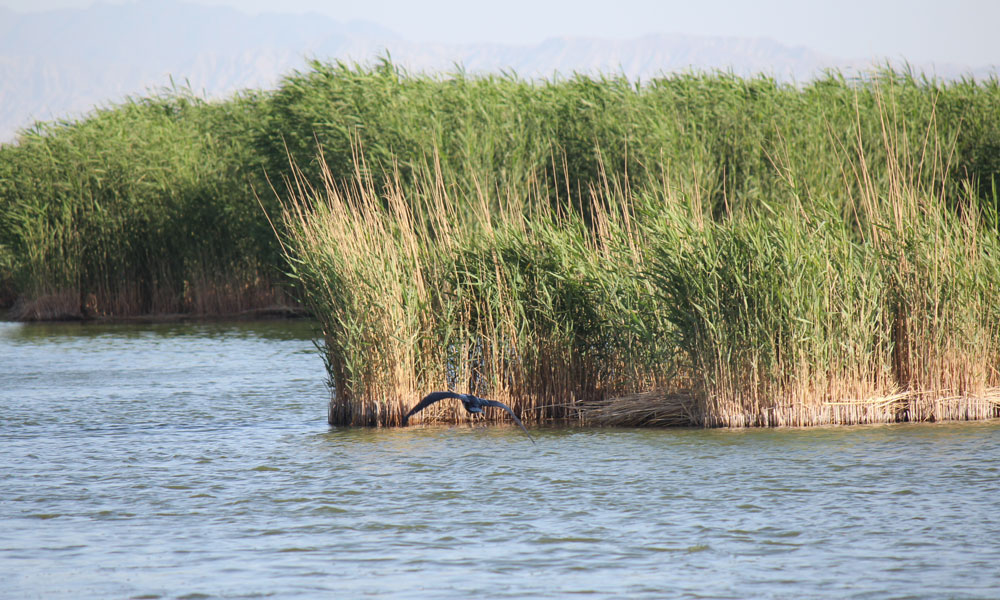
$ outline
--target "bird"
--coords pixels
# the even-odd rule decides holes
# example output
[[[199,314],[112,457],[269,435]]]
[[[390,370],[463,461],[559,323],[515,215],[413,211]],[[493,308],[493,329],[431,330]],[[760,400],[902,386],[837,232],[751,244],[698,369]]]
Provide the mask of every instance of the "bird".
[[[513,419],[522,429],[534,445],[536,443],[524,425],[509,406],[501,402],[482,398],[469,394],[465,394],[448,391],[437,391],[426,394],[403,418],[403,425],[406,426],[410,417],[430,405],[447,398],[453,398],[461,400],[465,409],[470,413],[483,413],[483,407],[494,407],[501,408],[507,411]]]

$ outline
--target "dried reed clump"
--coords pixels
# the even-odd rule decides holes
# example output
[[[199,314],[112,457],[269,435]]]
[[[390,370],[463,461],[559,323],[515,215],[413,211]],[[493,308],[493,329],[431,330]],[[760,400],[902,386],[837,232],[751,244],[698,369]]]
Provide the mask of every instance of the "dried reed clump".
[[[891,423],[898,422],[927,422],[980,420],[1000,417],[1000,388],[988,388],[974,396],[951,395],[948,390],[902,391],[883,397],[848,398],[816,402],[813,395],[796,402],[793,398],[787,405],[775,404],[762,411],[740,413],[724,421],[708,421],[701,408],[704,404],[691,391],[676,391],[656,390],[615,397],[581,407],[580,416],[584,423],[602,426],[634,427],[643,426],[709,426],[713,424],[734,427],[767,426],[802,426]]]
[[[131,281],[120,281],[113,287],[73,288],[51,293],[36,292],[15,302],[10,310],[12,319],[24,321],[80,320],[118,318],[141,315],[237,316],[251,314],[291,314],[297,311],[295,302],[281,287],[261,277],[237,276],[218,276],[208,277],[203,275],[184,282],[181,291],[170,287],[150,287]]]
[[[74,291],[63,290],[58,292],[37,295],[32,300],[22,300],[14,304],[11,310],[12,315],[15,320],[26,321],[43,321],[73,320],[81,318],[81,307],[79,294]]]
[[[656,427],[677,426],[694,426],[701,425],[703,421],[698,412],[698,404],[696,396],[689,391],[652,390],[614,397],[582,406],[580,416],[582,421],[589,424],[604,426],[633,427],[644,426]]]

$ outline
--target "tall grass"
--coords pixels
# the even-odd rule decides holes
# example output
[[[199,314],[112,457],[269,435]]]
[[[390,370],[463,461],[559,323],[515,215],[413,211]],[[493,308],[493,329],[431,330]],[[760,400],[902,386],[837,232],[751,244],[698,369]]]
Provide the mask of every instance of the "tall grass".
[[[506,401],[530,421],[565,418],[612,424],[788,425],[986,417],[997,414],[999,302],[998,225],[1000,86],[997,80],[942,82],[889,70],[850,80],[835,74],[799,87],[723,74],[675,75],[638,84],[614,77],[527,81],[514,76],[412,75],[385,61],[371,68],[318,62],[285,78],[277,89],[208,103],[180,89],[104,108],[77,122],[39,124],[0,150],[0,304],[16,303],[19,317],[233,312],[287,301],[280,290],[288,282],[321,325],[333,397],[331,423],[398,424],[404,411],[430,388],[466,391]],[[428,419],[464,420],[461,410],[444,402],[421,414]]]
[[[393,178],[408,202],[417,197],[429,162],[439,164],[437,175],[453,200],[451,210],[468,213],[480,194],[493,198],[506,195],[559,212],[572,204],[587,222],[590,192],[612,179],[632,196],[658,187],[685,198],[697,195],[708,218],[786,208],[796,196],[846,214],[860,193],[861,179],[847,177],[859,134],[873,172],[881,172],[891,150],[883,144],[875,81],[894,91],[885,102],[893,120],[951,147],[954,154],[944,167],[918,171],[915,180],[952,202],[969,190],[983,208],[996,203],[1000,126],[995,110],[1000,94],[996,80],[943,83],[889,70],[858,81],[832,75],[798,88],[761,77],[748,79],[722,74],[668,76],[639,85],[620,78],[574,77],[530,82],[514,76],[471,76],[461,72],[435,77],[407,73],[385,61],[373,67],[313,62],[306,71],[289,74],[274,91],[245,93],[221,102],[205,102],[180,89],[97,110],[81,121],[43,124],[22,133],[17,143],[0,148],[0,304],[18,299],[22,316],[42,316],[45,302],[64,305],[63,312],[78,313],[92,295],[99,312],[115,315],[170,311],[204,312],[260,306],[279,299],[281,252],[258,206],[254,189],[271,212],[279,210],[268,191],[270,182],[292,181],[289,153],[310,185],[322,189],[325,168],[337,181],[354,177],[354,143],[364,148],[366,175],[378,182]],[[892,145],[896,159],[910,163],[927,145],[918,135]],[[318,144],[325,160],[315,158]]]
[[[453,389],[501,399],[531,420],[568,418],[604,424],[800,425],[984,418],[997,415],[1000,355],[995,297],[1000,284],[995,216],[970,183],[958,187],[949,178],[958,135],[941,135],[934,112],[915,126],[894,120],[892,90],[873,87],[870,107],[858,93],[848,137],[828,129],[840,173],[836,189],[802,186],[786,141],[765,154],[775,185],[769,196],[714,198],[712,187],[679,184],[676,172],[639,185],[601,170],[584,192],[568,186],[554,203],[543,178],[520,188],[502,187],[485,172],[474,174],[475,194],[468,198],[461,182],[447,180],[438,161],[415,165],[404,187],[399,170],[376,185],[372,169],[358,159],[347,183],[323,168],[323,188],[312,188],[308,174],[298,170],[284,208],[286,255],[306,301],[323,324],[333,397],[329,421],[335,424],[393,425],[429,389]],[[441,406],[427,418],[464,419],[457,407]],[[880,127],[872,147],[864,127],[873,121]]]
[[[305,302],[321,323],[333,397],[330,413],[331,424],[398,425],[406,411],[431,388],[460,390],[505,401],[527,421],[579,417],[581,408],[610,394],[654,384],[661,378],[657,347],[649,343],[658,321],[641,311],[651,306],[648,286],[639,279],[640,251],[635,226],[629,221],[627,204],[593,204],[589,224],[569,204],[561,211],[511,195],[491,195],[482,188],[467,211],[454,210],[456,201],[434,167],[423,170],[411,196],[405,197],[395,177],[376,184],[359,161],[354,179],[339,182],[327,169],[323,188],[313,188],[300,170],[289,187],[295,191],[284,204],[282,220],[287,229],[283,239],[287,259]],[[463,420],[463,412],[442,404],[424,412],[424,419]],[[644,343],[632,323],[641,316],[648,324]]]
[[[115,315],[184,312],[205,313],[234,312],[280,301],[281,291],[275,288],[272,274],[278,253],[267,254],[271,234],[250,191],[249,182],[236,174],[245,150],[227,139],[226,132],[246,124],[250,100],[212,106],[183,92],[132,101],[114,108],[101,110],[83,122],[42,124],[20,136],[19,144],[0,150],[0,243],[11,258],[6,278],[21,296],[20,317],[28,319],[78,315],[85,304],[95,313]]]
[[[881,185],[861,152],[856,171],[861,184],[859,198],[865,241],[873,247],[885,291],[882,301],[892,343],[892,365],[896,383],[909,393],[907,401],[899,406],[907,418],[919,420],[950,418],[978,418],[995,415],[998,400],[996,386],[1000,384],[1000,343],[996,297],[1000,287],[997,230],[988,226],[996,223],[996,204],[979,204],[970,193],[947,195],[945,186],[935,188],[921,184],[917,174],[925,168],[946,170],[954,154],[953,147],[939,148],[928,144],[919,161],[890,160],[883,170]],[[888,107],[882,107],[884,145],[891,148],[910,132],[892,121]]]
[[[672,339],[686,359],[696,386],[688,407],[696,422],[708,425],[798,425],[982,418],[996,416],[1000,405],[1000,341],[995,298],[1000,285],[996,230],[982,227],[996,220],[971,193],[948,184],[948,158],[955,155],[953,145],[938,146],[932,131],[911,130],[895,121],[880,90],[874,109],[883,137],[873,154],[865,144],[859,107],[856,142],[841,152],[850,156],[844,180],[846,208],[800,194],[790,179],[785,210],[762,209],[707,222],[675,205],[657,228],[651,276],[673,324]],[[925,145],[918,155],[898,151],[915,134]],[[871,155],[884,157],[873,170]]]

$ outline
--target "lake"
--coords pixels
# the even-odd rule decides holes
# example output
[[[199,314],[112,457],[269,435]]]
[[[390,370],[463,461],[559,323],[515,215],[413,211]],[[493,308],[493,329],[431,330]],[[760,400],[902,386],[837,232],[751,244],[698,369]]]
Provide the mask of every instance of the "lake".
[[[328,397],[322,359],[313,346],[310,321],[132,325],[0,323],[0,598],[197,598],[389,596],[403,598],[994,598],[1000,595],[1000,426],[995,422],[765,430],[535,428],[535,447],[516,426],[444,426],[381,430],[332,428],[325,422]]]

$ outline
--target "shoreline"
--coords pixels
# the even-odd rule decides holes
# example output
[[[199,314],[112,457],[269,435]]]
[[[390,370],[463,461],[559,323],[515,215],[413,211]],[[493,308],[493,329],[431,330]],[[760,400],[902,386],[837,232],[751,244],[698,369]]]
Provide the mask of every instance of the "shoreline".
[[[676,391],[652,390],[616,395],[602,400],[579,403],[569,409],[578,416],[525,418],[535,426],[601,428],[610,427],[722,429],[792,429],[834,426],[883,425],[910,423],[936,423],[983,422],[1000,419],[1000,387],[985,389],[983,395],[953,395],[944,390],[903,390],[889,396],[866,399],[828,399],[818,403],[779,403],[761,412],[745,411],[727,415],[724,419],[710,416],[705,408],[705,400],[689,390]],[[302,307],[273,306],[234,313],[199,314],[185,313],[165,313],[130,316],[71,316],[55,319],[17,320],[9,308],[0,314],[0,322],[39,325],[62,323],[109,325],[133,325],[175,323],[276,321],[309,319],[314,317]],[[473,423],[468,416],[452,407],[442,409],[421,419],[416,417],[412,425],[459,425]],[[358,422],[339,422],[328,407],[328,423],[333,427],[360,426]],[[490,424],[507,423],[503,415],[485,418]],[[392,423],[379,422],[360,425],[366,427],[392,427]]]
[[[875,397],[864,400],[827,400],[814,406],[778,404],[763,413],[746,412],[730,415],[725,419],[710,418],[705,412],[704,400],[689,390],[679,391],[651,390],[619,395],[598,401],[581,403],[571,408],[578,416],[523,418],[536,427],[631,428],[655,429],[674,428],[709,429],[797,429],[875,425],[988,422],[1000,419],[1000,388],[989,388],[984,395],[951,395],[919,390],[901,391],[889,397]],[[312,315],[301,307],[269,307],[224,314],[169,313],[131,316],[107,316],[36,320],[19,320],[12,318],[10,309],[0,313],[0,322],[39,325],[62,323],[109,325],[135,325],[172,323],[277,321],[311,319]],[[423,418],[415,417],[410,426],[461,425],[475,422],[455,407],[442,407]],[[337,421],[329,409],[334,399],[328,405],[327,423],[332,427],[394,427],[389,423],[381,422],[365,425]],[[492,425],[508,423],[504,415],[486,416],[483,421]],[[852,409],[852,418],[844,419],[844,408]]]
[[[714,414],[706,408],[707,401],[692,394],[666,393],[662,391],[643,392],[611,398],[583,411],[585,418],[598,425],[652,427],[689,426],[705,428],[784,428],[906,423],[959,422],[983,421],[1000,418],[1000,388],[984,388],[981,394],[954,395],[947,390],[903,390],[886,397],[872,397],[864,399],[824,399],[818,402],[776,403],[769,408],[759,411],[743,410],[724,415]]]
[[[88,317],[81,314],[77,315],[69,314],[57,317],[40,319],[20,319],[16,317],[15,309],[7,309],[0,313],[0,322],[31,324],[72,323],[91,324],[147,324],[187,322],[252,321],[267,321],[308,319],[313,317],[304,307],[274,306],[229,313],[213,313],[207,314],[185,313],[160,313],[126,316],[103,315]]]

